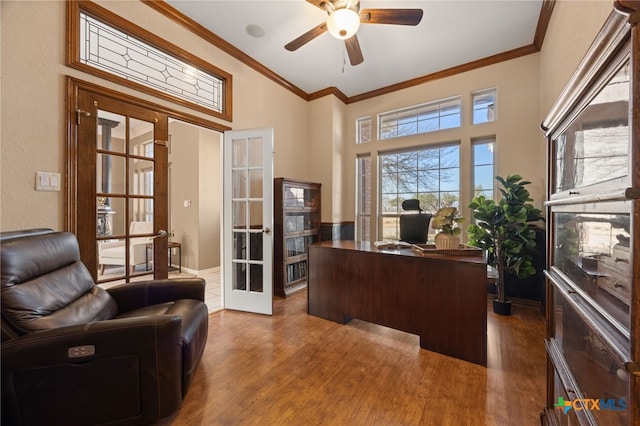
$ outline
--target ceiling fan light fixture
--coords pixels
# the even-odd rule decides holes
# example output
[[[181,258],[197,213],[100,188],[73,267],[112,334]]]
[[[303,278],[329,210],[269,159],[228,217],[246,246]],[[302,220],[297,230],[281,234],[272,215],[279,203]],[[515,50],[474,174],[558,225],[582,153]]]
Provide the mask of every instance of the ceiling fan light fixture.
[[[350,9],[344,8],[343,9],[339,9],[330,14],[326,23],[328,32],[335,38],[343,40],[352,37],[357,31],[360,25],[360,17],[356,12]]]

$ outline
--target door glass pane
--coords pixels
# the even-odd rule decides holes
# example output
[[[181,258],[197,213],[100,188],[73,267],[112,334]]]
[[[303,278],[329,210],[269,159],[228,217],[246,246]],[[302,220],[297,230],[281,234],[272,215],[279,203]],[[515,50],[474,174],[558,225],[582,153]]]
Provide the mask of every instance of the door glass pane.
[[[250,190],[249,198],[263,198],[262,169],[257,170],[249,170],[249,192]]]
[[[232,201],[232,225],[233,229],[247,229],[246,207],[247,201]]]
[[[154,156],[153,148],[154,134],[154,123],[144,121],[133,118],[130,118],[130,135],[129,133],[130,154],[151,158]]]
[[[96,212],[96,224],[97,222],[96,235],[98,237],[109,236],[113,234],[114,230],[113,223],[113,216],[115,213],[109,204],[107,204],[111,202],[111,199],[106,197],[97,197],[96,204],[97,207]]]
[[[124,116],[100,110],[98,112],[98,123],[96,143],[97,149],[107,151],[121,153],[125,153],[126,118]]]
[[[143,160],[135,158],[131,158],[129,161],[129,195],[153,195],[154,175],[153,168],[154,164],[153,161],[147,160]]]
[[[262,167],[263,143],[263,138],[250,138],[248,141],[248,163],[249,167]]]
[[[246,260],[247,236],[246,232],[238,232],[234,231],[232,235],[233,235],[233,254],[232,252],[233,259],[242,260]]]
[[[252,232],[250,235],[250,260],[255,261],[259,261],[263,260],[263,232]]]
[[[251,229],[262,229],[263,213],[263,205],[262,201],[255,201],[253,200],[249,202],[250,212],[250,219]]]
[[[246,290],[247,286],[246,285],[246,269],[247,263],[233,263],[233,290]]]
[[[113,239],[111,240],[101,240],[97,242],[97,251],[98,259],[97,263],[98,267],[98,278],[116,278],[123,277],[125,273],[125,254],[126,246],[125,239]]]
[[[246,186],[247,180],[247,169],[241,169],[239,170],[233,170],[232,172],[233,198],[246,198],[247,196]]]
[[[98,153],[96,160],[96,189],[98,194],[121,194],[125,192],[125,157],[109,154],[104,154]]]
[[[239,167],[246,166],[247,162],[246,141],[245,139],[234,139],[232,142],[233,157],[233,161],[232,163],[233,167]]]
[[[130,197],[129,202],[129,211],[130,213],[129,222],[149,222],[153,223],[154,219],[153,198],[148,198]],[[153,228],[152,230],[148,232],[153,232]]]
[[[249,290],[252,292],[263,292],[263,268],[262,264],[250,264],[250,268],[249,281],[250,286]]]

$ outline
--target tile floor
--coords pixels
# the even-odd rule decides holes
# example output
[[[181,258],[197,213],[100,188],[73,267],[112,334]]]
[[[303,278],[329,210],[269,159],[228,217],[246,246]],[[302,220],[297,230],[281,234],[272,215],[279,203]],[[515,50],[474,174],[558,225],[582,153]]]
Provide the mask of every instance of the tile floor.
[[[205,300],[209,313],[217,311],[222,309],[221,267],[215,267],[202,271],[196,271],[195,273],[183,270],[181,274],[176,271],[169,272],[169,278],[189,277],[198,276],[206,280],[205,295]],[[105,276],[111,274],[122,274],[122,268],[109,268],[105,270]],[[106,288],[122,283],[122,281],[114,281],[112,282],[100,284],[101,287]],[[153,279],[152,275],[135,277],[137,280],[148,279]]]

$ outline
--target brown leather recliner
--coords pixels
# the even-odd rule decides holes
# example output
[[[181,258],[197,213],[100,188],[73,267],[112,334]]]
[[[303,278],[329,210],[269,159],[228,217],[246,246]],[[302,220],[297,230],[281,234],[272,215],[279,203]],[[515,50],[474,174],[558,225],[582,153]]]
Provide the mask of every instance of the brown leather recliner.
[[[208,314],[204,299],[205,282],[201,279],[155,280],[125,284],[105,290],[95,284],[89,272],[80,259],[77,238],[71,233],[39,229],[1,234],[1,318],[2,334],[1,359],[2,425],[45,425],[146,424],[169,415],[178,409],[203,352],[207,340]]]

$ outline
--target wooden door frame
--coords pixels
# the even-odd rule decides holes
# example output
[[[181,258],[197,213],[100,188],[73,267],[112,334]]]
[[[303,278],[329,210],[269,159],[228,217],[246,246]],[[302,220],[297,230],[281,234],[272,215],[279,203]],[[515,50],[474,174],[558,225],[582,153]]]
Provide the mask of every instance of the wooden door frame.
[[[103,97],[107,97],[142,108],[156,111],[170,117],[211,130],[223,133],[223,132],[232,128],[225,125],[200,118],[196,116],[159,105],[136,97],[132,94],[119,92],[105,87],[67,76],[66,81],[66,103],[65,130],[66,134],[65,175],[64,229],[78,236],[78,232],[87,232],[87,230],[79,229],[78,222],[79,215],[86,214],[87,204],[96,201],[88,201],[78,193],[80,173],[80,169],[78,165],[78,142],[81,136],[79,132],[78,117],[83,112],[78,112],[79,108],[78,100],[80,91],[86,91]],[[86,263],[86,256],[94,252],[95,248],[83,246],[81,241],[80,250],[82,260]],[[160,125],[165,126],[169,123],[158,123]]]

